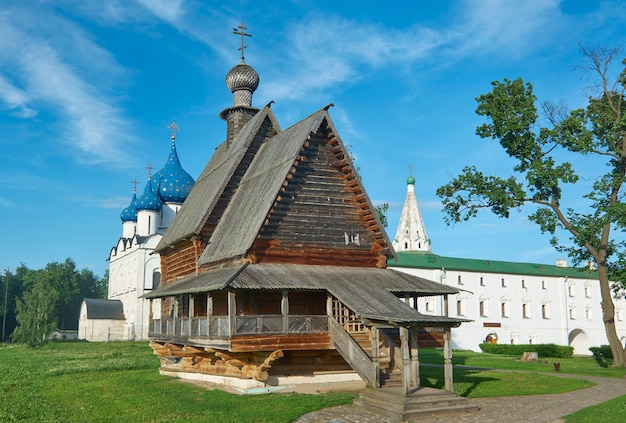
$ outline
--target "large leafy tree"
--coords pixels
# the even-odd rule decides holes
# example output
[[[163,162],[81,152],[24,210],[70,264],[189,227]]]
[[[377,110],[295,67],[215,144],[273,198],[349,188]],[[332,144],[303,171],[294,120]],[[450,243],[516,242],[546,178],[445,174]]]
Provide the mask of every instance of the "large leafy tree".
[[[17,299],[17,319],[19,326],[14,330],[13,338],[18,342],[27,344],[32,347],[45,343],[57,327],[57,316],[56,303],[59,297],[58,291],[52,286],[49,275],[43,271],[38,271],[35,277],[34,283],[29,290],[24,293],[23,299]]]
[[[13,340],[34,345],[38,342],[42,342],[56,329],[76,330],[78,326],[78,317],[83,298],[106,298],[108,279],[108,271],[103,278],[99,278],[90,270],[86,269],[78,270],[73,260],[69,258],[62,262],[49,262],[44,269],[34,270],[22,264],[16,269],[14,274],[7,269],[0,277],[0,283],[2,303],[0,307],[0,318],[4,319],[4,294],[8,285],[7,305],[6,310],[5,340],[9,339],[11,333],[15,330]],[[39,329],[51,331],[43,336],[39,336]],[[48,305],[51,300],[53,305],[52,309],[48,309]],[[49,326],[45,322],[54,322],[54,327]],[[43,296],[44,291],[48,292],[48,296]]]
[[[626,180],[626,58],[615,72],[619,49],[613,48],[581,49],[585,60],[583,68],[596,83],[584,109],[567,110],[563,105],[544,104],[542,109],[547,125],[542,127],[532,85],[520,79],[492,82],[492,91],[477,98],[477,114],[487,118],[487,122],[477,128],[477,136],[496,139],[514,161],[511,177],[488,176],[473,166],[465,167],[461,174],[436,191],[443,203],[448,224],[474,218],[480,209],[489,209],[499,217],[509,217],[510,212],[525,205],[533,205],[537,208],[528,218],[538,224],[542,232],[552,234],[551,242],[559,251],[566,252],[576,265],[592,263],[596,266],[600,283],[604,326],[614,359],[613,366],[625,366],[625,350],[616,332],[613,293],[626,285],[626,244],[623,239],[626,228],[626,205],[624,194],[624,184]],[[594,179],[591,192],[575,198],[568,197],[576,191],[567,186],[575,183],[582,177]],[[591,173],[589,162],[593,156],[594,162]],[[601,161],[606,167],[596,166]]]

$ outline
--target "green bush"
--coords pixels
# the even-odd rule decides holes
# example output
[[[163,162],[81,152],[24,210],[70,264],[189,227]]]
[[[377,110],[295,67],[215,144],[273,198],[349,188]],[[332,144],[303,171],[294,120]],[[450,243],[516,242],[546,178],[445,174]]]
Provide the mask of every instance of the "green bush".
[[[503,355],[520,356],[525,352],[537,352],[540,357],[548,357],[563,358],[572,357],[574,348],[569,346],[562,346],[554,344],[497,344],[483,343],[479,345],[483,352],[487,353]]]
[[[590,347],[589,350],[593,353],[594,357],[598,358],[611,359],[613,358],[612,353],[612,352],[609,345],[602,345],[598,347]]]

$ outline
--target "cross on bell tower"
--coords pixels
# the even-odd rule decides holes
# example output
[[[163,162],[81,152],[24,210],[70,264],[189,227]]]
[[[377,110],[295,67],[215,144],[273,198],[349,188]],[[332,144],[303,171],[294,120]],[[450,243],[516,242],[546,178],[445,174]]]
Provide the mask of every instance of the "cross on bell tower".
[[[233,28],[233,34],[242,36],[241,37],[241,47],[237,49],[241,51],[241,62],[245,64],[245,58],[244,51],[247,47],[245,44],[245,37],[251,37],[252,35],[245,32],[247,28],[242,21],[241,25],[240,25],[235,28]]]

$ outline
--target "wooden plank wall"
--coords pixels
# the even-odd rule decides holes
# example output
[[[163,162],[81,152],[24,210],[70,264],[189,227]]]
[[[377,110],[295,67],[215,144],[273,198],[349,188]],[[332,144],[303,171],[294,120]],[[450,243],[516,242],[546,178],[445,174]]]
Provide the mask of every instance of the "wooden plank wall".
[[[335,137],[321,130],[312,136],[301,153],[297,166],[285,183],[275,205],[271,211],[256,243],[254,260],[258,262],[324,264],[375,267],[386,261],[386,246],[376,222],[361,190]]]

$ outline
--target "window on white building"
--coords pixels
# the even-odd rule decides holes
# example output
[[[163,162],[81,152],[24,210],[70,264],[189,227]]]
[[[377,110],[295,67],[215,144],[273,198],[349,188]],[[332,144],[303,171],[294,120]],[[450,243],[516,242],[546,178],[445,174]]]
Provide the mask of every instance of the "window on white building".
[[[624,313],[622,308],[616,310],[616,317],[618,321],[623,321],[623,317]]]
[[[484,278],[482,275],[480,278],[480,286],[485,286]]]
[[[502,287],[506,287],[506,280],[507,279],[503,278],[501,280],[501,285]]]
[[[570,306],[568,310],[569,319],[571,320],[575,320],[576,318],[576,311],[575,307]]]
[[[522,278],[521,283],[522,288],[527,288],[526,282],[524,278],[523,280]]]
[[[574,297],[575,295],[574,287],[573,284],[569,284],[568,287],[568,296],[570,297]]]
[[[590,307],[586,307],[585,312],[585,316],[586,320],[592,320],[593,318],[592,308]]]
[[[425,307],[426,311],[428,312],[432,312],[434,311],[434,307],[433,302],[432,300],[426,300]]]
[[[542,289],[547,289],[546,285],[546,281],[544,280],[542,280]]]
[[[487,312],[487,304],[486,300],[481,300],[479,303],[479,307],[480,315],[481,317],[485,317],[488,315]]]
[[[156,271],[153,273],[152,282],[152,289],[156,289],[160,285],[161,277],[161,273],[160,271]]]
[[[530,314],[530,305],[527,303],[523,303],[522,306],[522,314],[523,318],[528,319],[531,317]]]
[[[458,285],[463,285],[462,280],[462,276],[460,275],[458,275],[457,280]]]
[[[584,289],[585,298],[591,298],[591,287],[589,283],[586,283]]]
[[[501,316],[507,318],[509,317],[509,303],[508,301],[504,301],[502,302],[501,303]]]
[[[457,300],[457,316],[464,316],[466,312],[465,299],[466,298],[461,298]]]
[[[543,303],[541,306],[542,319],[550,319],[550,304],[546,302],[547,303]]]

